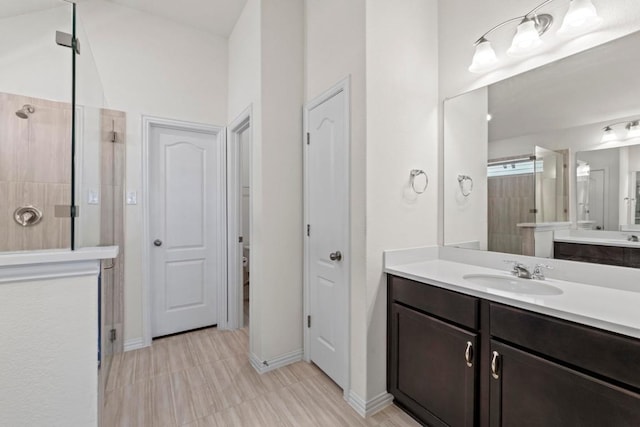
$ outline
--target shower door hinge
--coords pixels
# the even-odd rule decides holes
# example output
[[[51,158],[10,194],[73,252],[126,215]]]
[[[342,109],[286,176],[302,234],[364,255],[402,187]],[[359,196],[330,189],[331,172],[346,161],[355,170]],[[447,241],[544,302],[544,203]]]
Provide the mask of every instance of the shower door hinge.
[[[311,317],[309,314],[307,317],[307,327],[310,328],[311,326]]]
[[[308,132],[307,131],[306,138],[307,136],[306,141],[307,145],[310,145],[310,133]]]
[[[110,332],[109,336],[110,342],[112,342],[116,341],[117,337],[117,330],[115,329],[111,329]]]
[[[80,43],[78,39],[73,37],[71,34],[59,31],[56,31],[56,43],[61,46],[70,48],[74,49],[76,54],[80,54]]]
[[[79,206],[59,205],[54,206],[54,217],[59,218],[64,218],[73,217],[71,218],[79,217]]]
[[[307,224],[307,232],[306,230],[307,236],[310,236],[310,232],[311,228],[309,224]]]

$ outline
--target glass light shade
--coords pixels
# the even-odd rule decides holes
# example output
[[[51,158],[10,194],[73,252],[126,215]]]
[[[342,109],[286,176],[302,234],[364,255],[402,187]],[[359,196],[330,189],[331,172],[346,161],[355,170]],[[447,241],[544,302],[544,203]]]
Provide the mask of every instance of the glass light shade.
[[[469,71],[475,73],[481,73],[487,71],[493,67],[498,61],[496,54],[488,40],[484,40],[477,44],[475,52],[471,66],[469,67]]]
[[[591,0],[572,0],[567,13],[564,18],[562,27],[559,29],[558,34],[565,36],[570,36],[593,30],[601,24],[603,20],[598,14],[596,9]]]
[[[530,53],[543,44],[535,25],[535,21],[531,19],[526,19],[518,25],[516,35],[515,35],[511,46],[507,52],[508,55],[517,57],[520,56],[524,56]]]
[[[631,123],[629,127],[628,128],[627,138],[629,139],[634,138],[640,138],[640,123],[636,121],[636,122]]]
[[[604,143],[610,142],[614,141],[618,139],[615,131],[609,126],[608,126],[606,127],[605,127],[601,142]]]

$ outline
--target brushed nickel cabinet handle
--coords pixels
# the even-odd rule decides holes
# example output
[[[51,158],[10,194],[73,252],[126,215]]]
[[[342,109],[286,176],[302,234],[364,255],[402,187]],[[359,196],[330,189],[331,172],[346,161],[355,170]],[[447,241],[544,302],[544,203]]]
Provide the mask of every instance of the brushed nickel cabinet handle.
[[[497,351],[493,351],[492,353],[491,368],[491,373],[493,378],[495,379],[499,379],[500,377],[500,355]]]
[[[473,343],[469,341],[468,341],[466,345],[465,354],[465,360],[468,367],[473,367]]]

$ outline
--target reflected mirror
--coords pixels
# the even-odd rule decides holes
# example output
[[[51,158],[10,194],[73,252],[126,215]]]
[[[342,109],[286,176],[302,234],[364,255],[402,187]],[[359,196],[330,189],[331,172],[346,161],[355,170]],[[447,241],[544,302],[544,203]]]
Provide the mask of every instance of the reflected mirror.
[[[444,106],[444,245],[524,255],[601,262],[598,250],[612,247],[639,248],[636,237],[640,229],[640,161],[640,72],[640,33],[635,33],[545,66],[447,100]],[[583,259],[583,253],[592,253],[592,259]],[[623,266],[623,261],[603,261]]]

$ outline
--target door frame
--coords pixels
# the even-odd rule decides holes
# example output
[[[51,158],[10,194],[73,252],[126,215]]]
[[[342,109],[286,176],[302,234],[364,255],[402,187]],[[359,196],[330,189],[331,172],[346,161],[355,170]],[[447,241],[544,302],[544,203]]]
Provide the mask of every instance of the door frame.
[[[350,95],[351,77],[350,75],[304,105],[303,110],[303,128],[302,143],[304,148],[303,161],[303,183],[304,239],[303,307],[303,344],[304,348],[303,357],[305,361],[310,362],[310,338],[306,320],[310,309],[310,265],[309,258],[311,253],[310,242],[306,234],[306,224],[309,224],[309,185],[308,168],[309,162],[307,146],[307,134],[309,130],[309,114],[311,110],[342,92],[345,94],[345,142],[347,146],[347,189],[348,199],[344,219],[348,232],[346,238],[346,251],[345,275],[346,297],[342,307],[337,308],[345,313],[346,325],[343,361],[345,369],[345,380],[343,392],[344,398],[348,401],[350,388],[350,370],[351,314],[351,209],[351,132]]]
[[[142,315],[143,347],[150,346],[152,342],[152,298],[151,279],[152,275],[151,254],[150,205],[150,176],[151,170],[150,157],[151,131],[153,127],[162,127],[172,129],[210,133],[221,147],[221,156],[226,159],[225,132],[225,127],[151,116],[142,115],[142,200],[143,222],[142,227],[143,231],[142,242]],[[226,295],[226,286],[220,286],[216,289],[218,317],[218,326],[226,327],[227,312]],[[224,250],[219,251],[219,263],[221,270],[218,274],[220,283],[226,283],[227,273],[226,251],[227,245],[226,241],[221,246]],[[226,215],[221,215],[220,235],[226,240],[227,221]],[[223,178],[222,185],[223,192],[226,192],[226,165],[223,159],[220,174]],[[226,194],[222,194],[221,201],[226,202]]]
[[[235,329],[242,328],[244,323],[243,302],[243,277],[237,277],[238,270],[242,270],[242,255],[238,250],[237,235],[239,238],[242,221],[241,211],[242,193],[241,175],[242,171],[241,162],[240,135],[248,129],[249,135],[249,181],[252,182],[252,167],[253,125],[252,104],[228,125],[227,150],[227,230],[228,236],[227,240],[228,262],[227,292],[228,300],[227,325],[228,329]],[[250,195],[249,206],[249,235],[251,235],[252,225],[253,199]],[[249,300],[251,305],[251,295]]]

